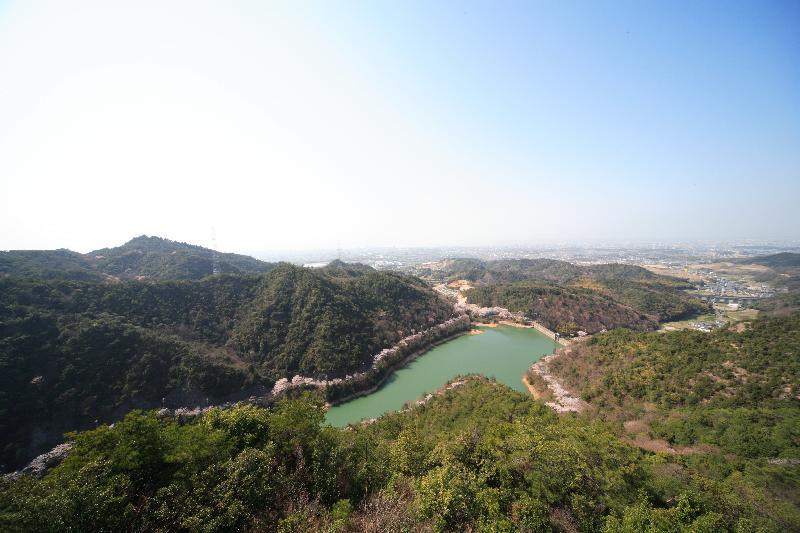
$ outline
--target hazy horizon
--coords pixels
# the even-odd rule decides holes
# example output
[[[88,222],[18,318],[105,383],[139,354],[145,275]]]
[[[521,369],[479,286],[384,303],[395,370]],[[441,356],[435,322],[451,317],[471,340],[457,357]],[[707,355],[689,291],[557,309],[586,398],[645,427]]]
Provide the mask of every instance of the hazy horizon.
[[[652,5],[627,2],[609,4],[449,3],[359,4],[238,2],[222,6],[200,2],[114,4],[103,2],[0,2],[0,250],[67,248],[82,252],[119,245],[143,233],[213,248],[212,227],[220,250],[252,254],[271,251],[400,247],[543,246],[559,243],[796,242],[800,241],[800,4],[791,1]]]
[[[212,237],[206,242],[187,241],[163,235],[150,235],[140,234],[118,242],[106,243],[96,247],[79,249],[60,246],[43,250],[65,249],[84,254],[104,249],[121,246],[138,237],[155,237],[213,249],[225,253],[233,253],[247,255],[264,260],[293,260],[319,258],[333,259],[337,257],[347,261],[354,256],[364,253],[389,253],[407,251],[422,251],[441,252],[447,250],[466,253],[472,251],[486,252],[492,250],[507,252],[515,251],[535,252],[587,250],[642,250],[697,249],[695,250],[762,248],[789,251],[800,251],[800,240],[748,240],[716,241],[712,240],[654,241],[562,241],[501,244],[484,243],[470,244],[449,243],[425,245],[388,245],[338,246],[334,245],[305,247],[267,248],[255,249],[248,247],[236,248],[214,245]],[[42,250],[42,248],[28,248],[0,249],[0,251],[23,250]],[[458,257],[451,253],[448,257]]]

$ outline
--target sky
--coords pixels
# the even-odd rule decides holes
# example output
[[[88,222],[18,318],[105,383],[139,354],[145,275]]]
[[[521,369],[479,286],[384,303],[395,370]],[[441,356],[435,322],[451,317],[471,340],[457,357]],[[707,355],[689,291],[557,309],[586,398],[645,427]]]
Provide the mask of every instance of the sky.
[[[522,245],[587,242],[800,240],[800,1],[649,2],[388,2],[19,1],[0,0],[0,249],[70,249],[85,252],[148,234],[209,246],[240,252],[381,246]]]

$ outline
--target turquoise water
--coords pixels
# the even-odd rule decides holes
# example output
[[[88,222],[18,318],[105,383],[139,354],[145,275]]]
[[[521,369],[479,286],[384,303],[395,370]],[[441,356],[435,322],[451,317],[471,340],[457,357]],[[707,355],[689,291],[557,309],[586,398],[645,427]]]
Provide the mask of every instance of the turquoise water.
[[[482,333],[478,335],[463,335],[434,348],[391,375],[378,391],[333,407],[326,413],[326,421],[335,426],[343,426],[367,418],[373,418],[390,411],[401,409],[406,402],[418,399],[426,393],[433,392],[456,376],[462,374],[483,374],[522,392],[526,392],[522,379],[529,366],[543,356],[552,353],[557,346],[554,341],[532,328],[518,328],[510,326],[499,326],[495,328],[481,328]]]

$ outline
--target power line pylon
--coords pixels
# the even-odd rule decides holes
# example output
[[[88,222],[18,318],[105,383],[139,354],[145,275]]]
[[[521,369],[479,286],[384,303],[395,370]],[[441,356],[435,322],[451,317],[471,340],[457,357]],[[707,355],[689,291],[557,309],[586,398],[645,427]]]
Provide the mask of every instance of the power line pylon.
[[[212,225],[212,241],[213,245],[212,266],[212,275],[216,275],[220,274],[219,257],[218,258],[217,245],[216,232],[214,227]]]

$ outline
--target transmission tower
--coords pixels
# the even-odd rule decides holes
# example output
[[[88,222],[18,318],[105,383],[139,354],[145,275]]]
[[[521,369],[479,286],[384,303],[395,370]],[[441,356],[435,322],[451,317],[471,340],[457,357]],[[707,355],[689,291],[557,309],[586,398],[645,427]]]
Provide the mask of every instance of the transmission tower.
[[[220,273],[219,259],[217,249],[217,242],[215,229],[216,228],[212,227],[212,242],[213,248],[212,253],[213,251],[212,260],[212,274],[215,275],[221,274]]]

